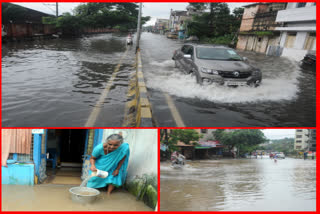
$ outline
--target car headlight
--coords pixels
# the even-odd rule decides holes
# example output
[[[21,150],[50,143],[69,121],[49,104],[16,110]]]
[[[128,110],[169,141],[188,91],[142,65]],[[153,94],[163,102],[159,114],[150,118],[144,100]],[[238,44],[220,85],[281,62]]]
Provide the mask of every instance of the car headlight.
[[[218,74],[220,73],[216,70],[210,69],[202,67],[201,67],[200,71],[204,73],[211,74],[219,75]]]

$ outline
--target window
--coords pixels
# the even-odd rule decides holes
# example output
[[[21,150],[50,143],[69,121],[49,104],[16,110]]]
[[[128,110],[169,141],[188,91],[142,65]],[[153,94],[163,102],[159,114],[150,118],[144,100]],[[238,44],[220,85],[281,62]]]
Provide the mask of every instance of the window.
[[[243,59],[232,49],[221,48],[207,47],[197,47],[196,52],[199,59],[219,60],[232,61],[240,61]]]
[[[186,45],[182,47],[181,51],[186,54],[187,54],[187,51],[189,46]]]
[[[191,55],[192,57],[193,55],[193,48],[194,47],[190,46],[189,47],[187,50],[187,54]]]
[[[287,36],[286,41],[284,47],[289,48],[293,48],[294,46],[295,41],[296,37],[296,33],[288,33]]]
[[[297,135],[296,138],[302,138],[302,135]]]
[[[301,149],[301,146],[296,146],[296,149]]]
[[[303,3],[297,3],[297,8],[305,7],[306,6],[306,2],[301,2]]]
[[[302,130],[297,130],[297,132],[302,132]]]
[[[306,39],[304,47],[305,50],[313,50],[315,47],[316,37],[316,33],[309,33],[308,37]]]
[[[302,141],[301,140],[297,140],[296,143],[301,143]]]

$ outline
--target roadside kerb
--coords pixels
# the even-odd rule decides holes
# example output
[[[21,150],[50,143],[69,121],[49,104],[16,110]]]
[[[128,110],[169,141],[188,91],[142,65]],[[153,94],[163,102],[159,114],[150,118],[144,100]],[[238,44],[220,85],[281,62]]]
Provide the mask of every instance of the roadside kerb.
[[[142,71],[142,65],[140,52],[138,49],[136,56],[136,75],[133,77],[129,87],[128,93],[128,97],[129,101],[127,103],[125,115],[125,119],[123,125],[124,126],[148,127],[153,127],[152,112],[150,103],[148,98],[148,94],[147,90]]]

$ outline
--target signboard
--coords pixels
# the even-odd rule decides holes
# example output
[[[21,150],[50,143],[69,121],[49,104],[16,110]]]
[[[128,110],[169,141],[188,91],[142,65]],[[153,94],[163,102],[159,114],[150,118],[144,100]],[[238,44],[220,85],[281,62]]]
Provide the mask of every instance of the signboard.
[[[44,134],[44,129],[32,129],[32,134]]]
[[[203,141],[198,143],[201,144],[198,146],[205,147],[210,147],[215,148],[213,147],[221,146],[218,141]]]

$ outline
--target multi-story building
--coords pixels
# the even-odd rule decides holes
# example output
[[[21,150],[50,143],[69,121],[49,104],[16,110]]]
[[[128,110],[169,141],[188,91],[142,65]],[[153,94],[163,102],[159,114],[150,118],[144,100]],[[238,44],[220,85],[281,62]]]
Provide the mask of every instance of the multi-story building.
[[[309,151],[316,152],[316,130],[314,129],[309,129],[308,131],[309,133],[308,148]]]
[[[303,151],[308,150],[309,144],[308,146],[309,136],[309,130],[307,129],[296,129],[295,138],[294,146],[294,150],[299,150]]]
[[[169,21],[169,28],[171,32],[178,32],[179,30],[183,30],[183,25],[185,20],[189,20],[188,19],[187,11],[183,11],[179,10],[174,11],[171,9]]]
[[[164,34],[169,28],[169,20],[167,19],[157,19],[155,23],[154,32],[157,33]]]
[[[299,61],[303,59],[308,52],[312,52],[316,50],[316,2],[302,2],[300,3],[288,3],[286,9],[278,11],[276,19],[276,23],[281,23],[281,26],[275,28],[275,30],[280,32],[280,38],[279,45],[281,56],[287,56]]]
[[[170,12],[169,25],[169,31],[171,32],[175,32],[179,33],[179,38],[184,38],[185,36],[185,22],[189,20],[192,20],[192,16],[195,15],[203,13],[204,9],[205,8],[197,9],[190,5],[185,8],[187,9],[186,11],[182,10],[177,10],[173,11],[172,8]]]
[[[266,53],[268,46],[275,45],[278,43],[280,33],[275,31],[275,27],[279,25],[275,21],[279,10],[285,9],[287,3],[255,3],[244,6],[244,11],[239,32],[238,40],[237,45],[237,49],[241,50],[256,51],[254,52]]]

